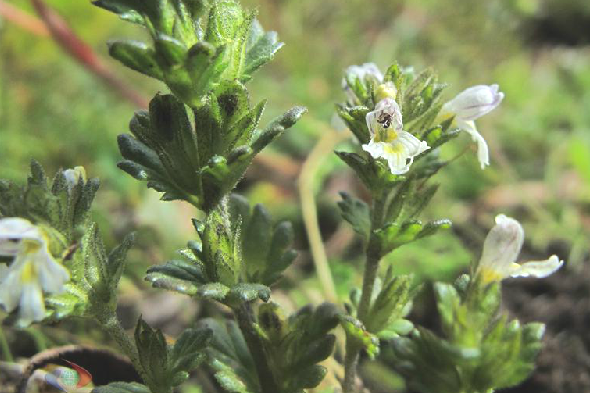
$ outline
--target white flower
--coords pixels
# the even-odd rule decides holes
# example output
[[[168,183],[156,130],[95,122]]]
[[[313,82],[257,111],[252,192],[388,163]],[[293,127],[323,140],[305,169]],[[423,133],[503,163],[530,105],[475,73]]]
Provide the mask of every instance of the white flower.
[[[487,143],[477,130],[474,120],[488,113],[497,107],[502,101],[504,97],[503,93],[499,91],[499,86],[495,84],[493,85],[477,85],[466,89],[450,101],[443,105],[440,116],[442,120],[454,116],[454,124],[459,128],[469,133],[478,146],[477,155],[482,169],[489,164],[489,155]]]
[[[368,113],[366,117],[367,125],[371,135],[371,139],[369,143],[362,146],[363,150],[367,151],[374,159],[382,158],[387,160],[390,170],[394,174],[402,174],[408,171],[414,157],[429,149],[429,147],[426,142],[420,140],[411,134],[403,130],[403,125],[401,112],[399,107],[393,98],[385,98],[378,103],[374,111]]]
[[[342,81],[342,86],[345,90],[348,86],[347,78],[353,81],[356,79],[363,81],[361,82],[372,81],[376,83],[380,83],[383,81],[384,77],[382,73],[379,69],[375,63],[365,63],[360,66],[355,65],[348,67],[345,71],[346,76]]]
[[[79,182],[81,178],[84,183],[87,179],[86,173],[84,167],[79,166],[72,169],[63,170],[63,174],[66,179],[69,188],[74,188]]]
[[[63,291],[63,286],[69,279],[69,272],[51,256],[46,239],[40,229],[27,220],[20,218],[2,218],[0,222],[0,256],[15,257],[9,267],[0,263],[0,303],[7,312],[11,312],[19,305],[19,323],[25,326],[34,321],[42,320],[45,316],[43,292],[56,293]]]
[[[524,231],[519,222],[500,213],[495,219],[496,225],[491,229],[486,238],[484,243],[482,255],[477,268],[477,272],[485,283],[502,280],[508,277],[531,276],[542,278],[551,274],[560,268],[564,264],[557,256],[553,255],[549,259],[542,261],[531,261],[519,264],[516,261],[524,240]]]
[[[348,67],[345,71],[345,76],[342,80],[342,87],[350,101],[356,101],[356,96],[351,86],[350,87],[348,81],[355,83],[357,79],[362,83],[371,82],[375,84],[381,84],[384,78],[382,73],[374,63],[365,63],[360,66],[355,65]]]

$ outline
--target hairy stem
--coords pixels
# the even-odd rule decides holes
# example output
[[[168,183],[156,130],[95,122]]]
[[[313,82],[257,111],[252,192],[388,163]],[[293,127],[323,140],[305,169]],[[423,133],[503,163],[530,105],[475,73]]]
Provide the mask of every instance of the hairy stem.
[[[344,364],[345,370],[345,374],[343,384],[342,383],[344,393],[348,393],[356,391],[356,371],[358,363],[359,355],[359,348],[355,346],[348,340],[346,344],[346,350]]]
[[[374,197],[371,215],[371,231],[366,253],[366,260],[363,278],[363,282],[362,293],[358,309],[357,316],[360,321],[364,323],[367,316],[370,310],[370,302],[376,279],[381,258],[381,252],[377,238],[374,232],[381,227],[383,220],[386,199],[382,192]],[[355,382],[360,349],[357,345],[347,342],[345,358],[345,376],[343,384],[343,393],[351,393],[355,392]]]
[[[276,393],[280,392],[268,363],[268,360],[264,351],[263,344],[255,329],[255,321],[253,312],[249,303],[245,303],[233,309],[234,314],[255,364],[262,393]]]
[[[0,351],[5,362],[13,362],[14,360],[11,352],[9,346],[8,342],[4,333],[1,327],[0,328]]]
[[[112,314],[104,318],[99,319],[99,321],[107,333],[115,340],[122,350],[125,355],[129,358],[145,384],[149,385],[150,378],[145,371],[140,361],[136,346],[130,337],[121,325],[119,320],[115,314]]]

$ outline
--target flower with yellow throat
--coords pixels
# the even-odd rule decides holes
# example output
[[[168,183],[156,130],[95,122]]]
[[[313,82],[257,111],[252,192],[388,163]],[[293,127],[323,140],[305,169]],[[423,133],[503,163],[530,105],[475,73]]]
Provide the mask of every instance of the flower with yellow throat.
[[[496,225],[490,231],[485,239],[481,258],[476,269],[476,273],[484,283],[488,283],[502,280],[509,277],[531,276],[539,278],[546,277],[553,273],[561,267],[563,263],[556,255],[552,255],[549,259],[540,261],[532,261],[521,263],[515,263],[522,247],[524,239],[524,231],[520,223],[516,220],[501,214],[495,218]]]
[[[377,159],[381,158],[387,161],[391,173],[396,174],[403,174],[409,171],[410,165],[413,163],[414,157],[429,149],[429,147],[426,142],[420,140],[408,132],[403,130],[402,114],[398,105],[393,98],[385,98],[377,104],[374,111],[370,112],[366,115],[366,121],[370,132],[371,138],[370,142],[362,146],[363,150],[369,153],[373,158]]]
[[[35,321],[41,321],[45,316],[44,293],[58,293],[62,291],[64,285],[69,279],[69,272],[49,253],[47,239],[42,230],[27,220],[16,217],[0,219],[0,256],[13,258],[9,265],[0,264],[0,303],[7,312],[11,312],[19,306],[19,325],[26,326]]]

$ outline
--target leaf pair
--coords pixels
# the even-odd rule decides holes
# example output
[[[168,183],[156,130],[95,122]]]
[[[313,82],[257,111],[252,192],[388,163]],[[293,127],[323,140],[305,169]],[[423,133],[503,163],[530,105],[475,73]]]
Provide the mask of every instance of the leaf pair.
[[[194,220],[198,238],[188,244],[188,248],[180,251],[182,259],[169,261],[165,264],[150,268],[146,279],[156,286],[190,295],[194,295],[219,301],[229,305],[237,305],[257,299],[269,300],[270,292],[268,286],[274,283],[293,260],[296,254],[290,248],[293,238],[291,225],[285,221],[274,226],[267,211],[259,204],[252,211],[247,201],[243,197],[231,196],[228,206],[224,204],[210,213],[204,222]]]
[[[306,110],[297,106],[274,121],[263,131],[256,130],[264,107],[264,101],[251,110],[247,90],[238,81],[226,83],[207,95],[200,106],[192,110],[186,107],[172,95],[157,95],[150,103],[149,111],[137,112],[129,125],[133,136],[123,135],[119,136],[119,148],[125,160],[119,163],[119,167],[137,179],[147,181],[148,186],[164,193],[164,200],[185,199],[205,211],[213,209],[224,195],[231,191],[243,175],[255,155],[287,128],[291,127]]]
[[[116,382],[93,389],[92,393],[148,393],[153,392],[168,393],[188,379],[190,375],[206,358],[205,351],[212,337],[212,331],[207,328],[184,330],[173,345],[168,345],[164,336],[159,329],[153,329],[140,317],[136,326],[134,337],[138,353],[139,362],[143,370],[144,381],[145,385],[125,382]]]
[[[186,329],[172,347],[168,345],[161,331],[153,329],[144,321],[140,318],[137,324],[135,332],[135,340],[140,362],[148,380],[144,381],[152,392],[171,392],[172,388],[179,385],[188,379],[190,372],[200,365],[205,358],[205,349],[211,338],[212,331],[205,329]]]
[[[382,227],[375,230],[371,245],[373,252],[377,252],[379,256],[383,256],[403,245],[434,234],[441,229],[448,229],[453,224],[448,220],[442,220],[432,221],[425,224],[413,218],[424,209],[436,191],[437,186],[429,187],[417,192],[409,187],[411,180],[407,180],[398,187],[395,195],[385,206],[386,213],[382,219],[385,223]],[[371,212],[369,206],[364,202],[345,193],[341,192],[342,200],[338,203],[343,218],[351,224],[353,229],[367,243],[371,237]]]
[[[258,313],[258,322],[265,353],[273,375],[281,393],[301,393],[308,389],[318,386],[325,376],[327,371],[325,367],[318,364],[330,356],[333,351],[336,336],[328,333],[337,326],[339,312],[333,304],[325,303],[315,308],[310,305],[300,309],[297,313],[285,318],[278,305],[273,303],[268,303],[260,306]]]

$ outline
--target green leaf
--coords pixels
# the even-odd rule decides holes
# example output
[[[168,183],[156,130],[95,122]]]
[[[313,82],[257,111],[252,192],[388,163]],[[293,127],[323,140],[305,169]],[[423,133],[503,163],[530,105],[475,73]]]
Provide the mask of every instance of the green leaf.
[[[392,174],[383,162],[370,159],[370,160],[359,154],[339,151],[335,151],[340,159],[346,163],[350,168],[354,170],[359,177],[370,191],[375,194],[380,193],[384,190],[390,188],[399,182],[405,179],[403,176]]]
[[[377,337],[369,332],[359,320],[349,315],[340,314],[339,317],[340,324],[346,333],[347,341],[358,347],[363,348],[372,360],[379,352],[379,341]]]
[[[381,250],[381,254],[385,255],[405,244],[412,242],[421,238],[435,234],[439,229],[449,229],[452,225],[449,220],[442,220],[434,221],[424,224],[418,220],[409,220],[400,225],[395,223],[389,224],[378,230],[375,233],[380,242]]]
[[[316,308],[310,307],[305,307],[289,317],[285,318],[279,306],[273,303],[261,305],[258,312],[258,321],[262,334],[265,352],[268,357],[268,363],[283,392],[300,392],[304,389],[316,387],[321,381],[325,375],[326,371],[323,367],[316,364],[324,360],[330,356],[334,348],[335,336],[328,333],[338,325],[338,311],[334,305],[325,303]]]
[[[119,61],[129,68],[156,79],[161,80],[163,79],[164,75],[160,67],[157,62],[156,55],[156,51],[145,44],[141,42],[133,41],[112,41],[108,43],[110,56]]]
[[[137,112],[129,125],[133,136],[119,136],[119,148],[125,160],[119,163],[119,167],[137,179],[147,181],[148,186],[164,193],[163,200],[184,199],[206,212],[213,210],[224,196],[234,188],[257,153],[298,119],[306,109],[295,108],[275,120],[263,131],[257,132],[256,128],[265,105],[264,101],[252,109],[249,105],[248,92],[239,81],[228,81],[221,84],[206,96],[199,107],[191,111],[172,95],[157,95],[150,103],[149,112],[143,111]]]
[[[109,282],[113,291],[116,291],[125,266],[126,257],[129,250],[133,245],[135,238],[133,232],[125,237],[122,243],[114,249],[113,249],[109,255],[106,270]]]
[[[243,23],[245,18],[244,12],[239,4],[233,1],[217,1],[211,8],[209,15],[209,19],[205,36],[205,41],[215,44],[226,44],[235,38],[236,34]]]
[[[200,286],[197,291],[197,295],[203,298],[208,299],[220,301],[220,302],[225,300],[226,296],[230,291],[230,288],[220,283],[211,283]]]
[[[198,321],[197,330],[206,329],[212,332],[212,339],[207,350],[207,364],[213,371],[216,379],[224,389],[230,392],[243,393],[254,393],[260,391],[255,365],[244,339],[239,329],[235,323],[230,321],[224,324],[212,319],[209,318]]]
[[[134,382],[130,383],[124,382],[115,382],[108,385],[103,386],[99,386],[92,389],[91,393],[152,393],[148,387]]]
[[[239,304],[253,301],[259,299],[264,301],[268,301],[271,293],[269,288],[263,285],[257,284],[250,284],[244,283],[233,286],[228,294],[227,299],[228,304]]]
[[[140,363],[149,380],[145,381],[152,392],[156,392],[160,391],[165,392],[170,388],[167,372],[168,358],[168,349],[165,338],[160,330],[154,330],[140,317],[137,324],[134,335]]]
[[[413,276],[394,276],[390,267],[383,281],[381,289],[371,304],[370,310],[364,320],[367,331],[377,335],[382,331],[404,317],[409,313],[412,300],[416,292],[412,287]]]
[[[369,130],[366,121],[366,116],[370,111],[368,107],[364,106],[356,106],[350,107],[343,105],[337,105],[336,109],[339,116],[355,136],[361,145],[369,143],[371,138]]]
[[[173,386],[178,386],[188,378],[190,372],[196,369],[205,359],[205,350],[212,338],[212,331],[207,329],[186,329],[180,336],[172,348],[169,352],[168,366],[171,381]]]
[[[201,265],[197,263],[193,263],[182,260],[171,260],[162,265],[154,266],[149,268],[145,280],[151,282],[155,288],[162,288],[189,295],[195,295],[198,290],[198,286],[206,281]]]
[[[244,73],[245,77],[248,78],[259,68],[271,60],[279,49],[284,45],[282,42],[278,42],[277,33],[273,31],[265,33],[258,20],[255,19],[251,25],[248,39],[246,47],[246,55]]]
[[[340,193],[342,200],[337,204],[340,208],[343,219],[344,219],[352,225],[354,231],[361,236],[366,242],[369,237],[371,227],[370,208],[365,202],[351,196],[344,192]]]

